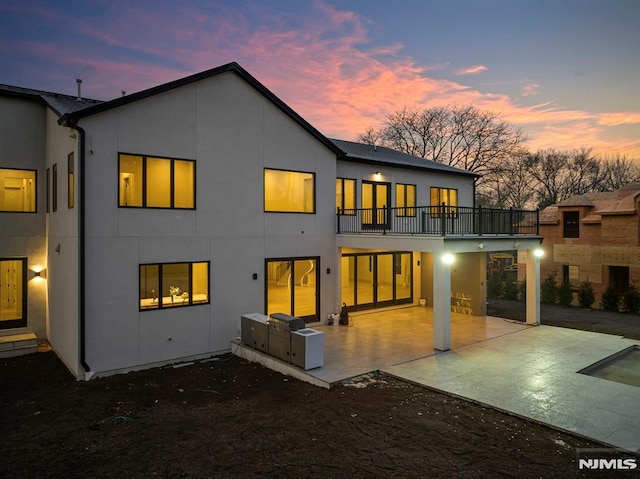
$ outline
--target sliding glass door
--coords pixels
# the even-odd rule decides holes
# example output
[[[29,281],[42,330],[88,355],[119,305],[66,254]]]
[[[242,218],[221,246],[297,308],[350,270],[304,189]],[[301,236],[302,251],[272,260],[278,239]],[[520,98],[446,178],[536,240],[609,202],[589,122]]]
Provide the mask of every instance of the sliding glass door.
[[[342,256],[342,299],[352,310],[363,309],[369,309],[398,304],[411,303],[413,279],[412,274],[412,252],[382,252],[380,253],[360,253],[346,254]]]
[[[319,321],[319,262],[319,257],[305,257],[303,258],[283,258],[266,260],[265,271],[266,282],[265,293],[266,314],[282,313],[302,318],[307,322]]]

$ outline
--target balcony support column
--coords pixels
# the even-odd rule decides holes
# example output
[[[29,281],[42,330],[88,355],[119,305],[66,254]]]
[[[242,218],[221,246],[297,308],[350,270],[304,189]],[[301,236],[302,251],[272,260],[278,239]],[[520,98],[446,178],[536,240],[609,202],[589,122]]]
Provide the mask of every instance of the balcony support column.
[[[433,260],[433,345],[435,350],[445,351],[451,349],[451,266],[442,261],[442,255],[435,253]]]
[[[528,249],[526,253],[526,324],[531,325],[540,325],[540,258],[535,255],[533,249]]]

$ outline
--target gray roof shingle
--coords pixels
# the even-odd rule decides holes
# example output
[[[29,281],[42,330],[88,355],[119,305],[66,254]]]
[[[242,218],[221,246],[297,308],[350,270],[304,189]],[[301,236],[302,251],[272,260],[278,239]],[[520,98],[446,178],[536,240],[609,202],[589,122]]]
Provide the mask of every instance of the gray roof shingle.
[[[0,94],[23,97],[24,98],[40,99],[43,101],[60,116],[78,111],[88,107],[102,103],[101,101],[82,97],[79,101],[76,96],[67,95],[39,90],[2,84],[0,84]]]
[[[335,145],[346,153],[338,159],[348,161],[391,166],[423,170],[442,173],[479,177],[479,174],[457,168],[431,160],[415,156],[385,147],[336,139],[330,139]]]

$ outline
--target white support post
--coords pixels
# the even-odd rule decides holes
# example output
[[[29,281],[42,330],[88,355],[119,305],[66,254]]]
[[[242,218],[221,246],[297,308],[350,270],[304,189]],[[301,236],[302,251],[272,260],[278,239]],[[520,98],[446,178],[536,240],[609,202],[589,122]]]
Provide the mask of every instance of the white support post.
[[[451,268],[450,264],[445,264],[442,259],[442,254],[434,254],[433,269],[433,337],[434,349],[445,351],[451,349]]]
[[[534,249],[530,249],[525,252],[527,257],[526,264],[526,324],[531,325],[540,325],[540,258],[534,254]]]

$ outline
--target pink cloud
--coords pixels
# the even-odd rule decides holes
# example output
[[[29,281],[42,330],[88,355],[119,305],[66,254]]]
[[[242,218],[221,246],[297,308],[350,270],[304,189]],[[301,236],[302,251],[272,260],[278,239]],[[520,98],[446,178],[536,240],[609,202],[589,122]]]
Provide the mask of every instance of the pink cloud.
[[[474,65],[476,66],[472,66],[456,70],[454,73],[456,75],[474,75],[482,73],[489,70],[487,69],[490,69],[486,66],[480,65]]]
[[[573,148],[583,146],[614,152],[622,144],[630,153],[640,157],[638,134],[610,135],[611,128],[640,123],[640,114],[636,112],[597,113],[563,108],[552,100],[532,105],[519,104],[520,99],[535,94],[541,86],[533,83],[524,86],[520,98],[513,98],[508,95],[481,92],[450,79],[431,76],[429,72],[443,69],[447,64],[431,65],[403,55],[403,44],[373,45],[369,37],[370,22],[354,13],[319,2],[304,14],[274,12],[270,5],[259,4],[250,10],[212,3],[206,10],[186,6],[170,11],[171,19],[163,9],[150,9],[137,2],[104,4],[108,12],[89,27],[65,13],[52,13],[46,9],[34,14],[55,17],[57,22],[84,39],[74,43],[74,49],[59,43],[14,45],[26,49],[37,59],[54,58],[70,72],[88,71],[91,78],[83,86],[88,96],[109,99],[119,96],[121,89],[131,93],[236,60],[282,99],[327,136],[352,139],[369,127],[378,125],[391,113],[406,107],[424,107],[467,104],[500,113],[505,120],[522,127],[532,138],[530,147]],[[488,70],[488,66],[476,65],[456,71],[460,75],[478,74]]]

